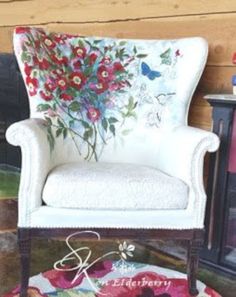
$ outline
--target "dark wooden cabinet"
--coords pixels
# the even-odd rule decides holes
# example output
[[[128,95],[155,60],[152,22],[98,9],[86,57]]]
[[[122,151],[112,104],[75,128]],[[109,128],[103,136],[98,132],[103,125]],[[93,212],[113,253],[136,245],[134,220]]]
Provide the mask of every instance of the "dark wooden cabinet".
[[[5,133],[7,128],[13,123],[24,119],[29,117],[28,97],[26,91],[23,80],[17,66],[16,60],[14,54],[0,54],[0,164],[6,164],[18,167],[20,167],[21,163],[21,158],[20,149],[8,144],[5,138]]]
[[[211,267],[216,270],[236,276],[236,157],[235,159],[236,149],[236,96],[232,95],[209,95],[204,98],[210,103],[213,108],[212,116],[213,120],[213,130],[219,137],[221,142],[219,150],[210,156],[209,177],[208,176],[207,194],[208,198],[207,202],[205,226],[206,229],[204,247],[201,254],[201,262]]]

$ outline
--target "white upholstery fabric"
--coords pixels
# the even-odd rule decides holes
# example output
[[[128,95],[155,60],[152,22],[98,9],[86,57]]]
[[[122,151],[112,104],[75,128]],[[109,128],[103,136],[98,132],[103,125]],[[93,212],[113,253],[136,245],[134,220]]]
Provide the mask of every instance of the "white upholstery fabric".
[[[152,210],[159,209],[186,209],[188,201],[188,189],[187,185],[177,178],[169,176],[154,168],[139,165],[129,164],[105,163],[95,163],[79,162],[77,163],[71,163],[59,166],[54,169],[50,172],[45,184],[42,197],[46,204],[53,207],[88,209],[92,210],[103,209],[139,210],[146,209]]]
[[[159,159],[159,169],[184,181],[189,187],[189,202],[186,210],[180,210],[130,211],[112,211],[96,210],[96,211],[60,208],[42,206],[42,192],[45,180],[47,175],[52,168],[66,162],[76,162],[75,157],[70,152],[69,147],[65,145],[55,144],[56,149],[51,154],[46,141],[46,131],[42,120],[30,119],[11,125],[7,131],[7,140],[14,145],[20,145],[23,153],[22,171],[19,194],[19,208],[18,227],[56,227],[60,228],[67,227],[86,227],[149,228],[185,229],[196,228],[203,228],[206,197],[203,185],[203,160],[206,151],[215,151],[219,145],[219,139],[215,134],[198,129],[186,126],[180,126],[164,134],[158,153]]]

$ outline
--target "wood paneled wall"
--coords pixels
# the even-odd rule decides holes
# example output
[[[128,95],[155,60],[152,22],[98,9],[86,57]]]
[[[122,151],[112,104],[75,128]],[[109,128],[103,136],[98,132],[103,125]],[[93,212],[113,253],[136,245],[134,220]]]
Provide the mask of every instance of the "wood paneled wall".
[[[219,1],[213,0],[143,0],[29,0],[0,0],[0,52],[12,52],[12,36],[13,28],[17,25],[33,25],[46,27],[50,30],[87,35],[109,36],[129,38],[174,38],[192,36],[203,36],[209,41],[209,57],[205,71],[195,94],[191,105],[189,121],[191,125],[207,129],[211,128],[211,108],[202,98],[205,94],[231,92],[231,77],[236,71],[231,62],[232,54],[236,49],[236,0],[230,0]]]

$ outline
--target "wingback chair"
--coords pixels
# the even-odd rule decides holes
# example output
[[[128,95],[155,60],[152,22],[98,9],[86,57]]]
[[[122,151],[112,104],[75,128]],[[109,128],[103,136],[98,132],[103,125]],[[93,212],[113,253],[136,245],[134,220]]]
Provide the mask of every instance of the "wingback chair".
[[[50,33],[38,28],[17,27],[14,34],[14,50],[28,92],[31,118],[14,124],[7,131],[7,139],[11,144],[20,146],[22,150],[22,169],[19,196],[18,234],[22,268],[21,297],[25,297],[28,285],[30,252],[30,239],[34,236],[50,236],[67,235],[74,230],[96,230],[103,236],[114,238],[146,239],[151,238],[169,238],[184,239],[189,241],[187,270],[190,294],[197,295],[196,280],[196,271],[198,263],[198,251],[201,246],[204,227],[204,218],[206,199],[203,183],[203,162],[205,153],[217,150],[219,143],[217,136],[212,133],[188,126],[187,119],[190,101],[206,63],[208,48],[206,41],[199,37],[170,40],[145,40],[85,37],[66,34]]]

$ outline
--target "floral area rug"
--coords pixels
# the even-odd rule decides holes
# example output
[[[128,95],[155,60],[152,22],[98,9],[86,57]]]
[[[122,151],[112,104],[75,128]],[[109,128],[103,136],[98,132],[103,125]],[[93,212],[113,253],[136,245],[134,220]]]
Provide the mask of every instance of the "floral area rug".
[[[104,296],[111,297],[189,297],[186,276],[187,275],[172,270],[150,265],[131,262],[119,261],[112,262],[108,260],[99,262],[87,269],[75,271],[66,266],[61,270],[50,270],[39,274],[30,278],[30,284],[28,294],[29,297],[100,297]],[[199,291],[198,297],[222,297],[216,292],[198,280],[197,286]],[[9,293],[2,297],[19,297],[19,285]]]

